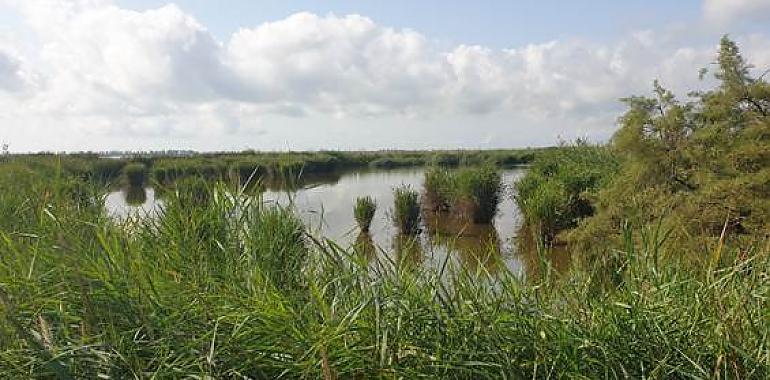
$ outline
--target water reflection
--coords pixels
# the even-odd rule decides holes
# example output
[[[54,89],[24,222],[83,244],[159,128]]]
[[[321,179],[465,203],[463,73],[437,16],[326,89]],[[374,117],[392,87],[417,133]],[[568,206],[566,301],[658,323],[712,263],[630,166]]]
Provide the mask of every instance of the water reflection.
[[[156,198],[156,194],[154,188],[125,188],[109,193],[104,200],[105,209],[107,214],[115,219],[122,220],[132,217],[140,217],[156,215],[160,212],[163,203],[162,200]]]
[[[426,210],[423,214],[429,241],[433,247],[458,254],[460,260],[465,267],[474,270],[482,270],[492,274],[496,273],[499,269],[504,256],[503,243],[496,227],[488,224],[474,224],[455,217],[445,212],[434,212]]]
[[[136,207],[137,206],[141,206],[147,202],[147,191],[144,187],[138,186],[129,186],[123,190],[124,197],[127,205]]]
[[[552,273],[561,274],[565,273],[569,270],[572,259],[570,253],[565,245],[546,246],[538,245],[535,232],[527,224],[520,226],[516,240],[516,250],[524,262],[525,275],[528,279],[537,280],[542,279],[545,272],[550,269]]]
[[[362,231],[358,235],[353,245],[355,252],[369,260],[375,257],[377,250],[375,246],[374,242],[370,234]]]
[[[395,255],[394,259],[398,267],[415,268],[421,263],[422,263],[425,257],[425,253],[423,248],[423,244],[419,236],[397,233],[393,239],[393,251]]]
[[[517,242],[517,233],[526,238],[526,233],[521,233],[522,220],[512,196],[512,184],[525,173],[523,169],[504,170],[502,178],[504,188],[498,213],[492,225],[477,225],[457,220],[445,213],[423,213],[423,233],[412,239],[400,237],[392,222],[393,188],[402,185],[409,185],[416,189],[422,189],[424,169],[397,169],[348,172],[324,176],[309,176],[300,183],[300,188],[287,190],[279,182],[270,184],[262,195],[263,201],[293,207],[312,233],[334,240],[343,247],[351,247],[369,259],[384,252],[394,260],[402,258],[406,261],[440,268],[446,260],[469,268],[495,273],[506,267],[515,274],[535,278],[539,275],[537,252],[530,242]],[[145,188],[143,200],[139,191],[122,189],[109,194],[105,200],[105,207],[109,215],[122,219],[132,215],[157,214],[163,205],[153,188]],[[375,199],[378,206],[368,234],[360,233],[353,216],[353,206],[357,197],[369,195]],[[560,270],[569,266],[568,255],[563,251],[553,254],[553,266]],[[517,250],[517,244],[524,248]]]

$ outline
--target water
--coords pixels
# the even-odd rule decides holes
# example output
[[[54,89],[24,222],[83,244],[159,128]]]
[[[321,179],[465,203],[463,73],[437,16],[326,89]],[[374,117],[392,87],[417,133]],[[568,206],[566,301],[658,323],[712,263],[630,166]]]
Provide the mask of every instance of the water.
[[[125,219],[131,217],[142,217],[150,215],[157,215],[161,210],[163,204],[162,200],[156,197],[155,192],[153,188],[129,188],[114,191],[108,194],[104,200],[105,208],[108,215],[116,219]]]
[[[300,190],[286,191],[273,187],[262,194],[265,202],[293,206],[313,234],[333,240],[344,247],[355,245],[383,254],[392,253],[409,256],[425,265],[440,267],[449,254],[452,262],[475,267],[481,265],[490,272],[497,272],[500,261],[515,274],[530,276],[537,271],[538,261],[532,252],[516,252],[515,237],[522,223],[521,215],[513,199],[513,183],[525,173],[525,169],[509,169],[502,173],[503,193],[498,213],[492,225],[472,225],[453,223],[443,216],[427,218],[424,222],[425,227],[416,242],[399,236],[391,221],[394,186],[407,185],[421,191],[424,178],[424,169],[406,169],[358,171],[326,175],[308,179]],[[162,205],[162,200],[157,199],[152,188],[147,188],[144,197],[123,190],[110,193],[105,200],[106,211],[116,218],[157,213]],[[356,197],[367,195],[373,197],[378,207],[368,235],[361,235],[354,220],[352,210]],[[565,267],[566,254],[556,253],[552,259],[557,269]],[[493,260],[488,257],[489,251],[498,256]]]

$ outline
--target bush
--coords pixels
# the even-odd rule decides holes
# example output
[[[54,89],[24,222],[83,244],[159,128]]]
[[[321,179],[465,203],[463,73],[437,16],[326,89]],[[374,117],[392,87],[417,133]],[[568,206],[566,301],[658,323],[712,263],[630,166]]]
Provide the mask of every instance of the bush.
[[[536,227],[544,239],[551,241],[558,232],[576,226],[579,220],[593,215],[594,209],[590,197],[607,184],[619,170],[620,162],[606,147],[590,145],[580,141],[572,146],[566,146],[544,152],[537,157],[527,174],[515,184],[515,199],[527,222]]]
[[[205,180],[199,177],[188,177],[177,181],[174,185],[176,192],[176,196],[182,207],[192,207],[206,205],[212,200],[212,192],[211,185]]]
[[[470,218],[475,223],[491,223],[497,213],[498,205],[500,200],[501,188],[501,177],[499,172],[491,166],[485,166],[477,168],[472,168],[464,169],[457,173],[456,182],[455,206],[460,210],[460,214]]]
[[[394,189],[394,212],[393,219],[396,226],[402,234],[409,235],[413,235],[419,233],[420,229],[420,197],[418,192],[407,185],[403,185]]]
[[[96,158],[92,166],[92,176],[96,179],[102,181],[107,181],[119,178],[120,175],[123,169],[126,165],[126,161],[118,159],[102,158]]]
[[[377,206],[375,200],[368,196],[357,198],[353,211],[355,219],[358,225],[362,232],[368,232],[370,228],[372,220],[375,214]]]
[[[434,166],[425,171],[424,190],[424,202],[427,209],[434,212],[448,211],[450,206],[453,183],[453,178],[448,170]]]
[[[141,163],[131,163],[126,165],[123,169],[124,176],[128,185],[134,187],[140,187],[144,186],[147,176],[147,169],[145,165]]]
[[[501,193],[501,180],[500,173],[490,165],[480,167],[464,168],[457,171],[450,171],[436,167],[429,169],[425,174],[424,189],[426,206],[430,211],[439,212],[450,211],[458,217],[470,220],[475,223],[490,223],[496,215]]]

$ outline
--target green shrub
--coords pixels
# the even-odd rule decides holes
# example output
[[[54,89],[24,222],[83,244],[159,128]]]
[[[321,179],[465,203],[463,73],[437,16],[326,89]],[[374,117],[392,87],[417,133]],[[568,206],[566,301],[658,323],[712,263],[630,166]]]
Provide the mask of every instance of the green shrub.
[[[454,183],[453,182],[453,177],[448,170],[436,166],[432,166],[425,172],[424,187],[424,203],[428,210],[435,212],[445,211],[449,210]]]
[[[145,184],[147,177],[147,169],[145,165],[141,163],[134,162],[126,165],[123,169],[124,176],[128,185],[134,187],[141,187]]]
[[[594,214],[594,207],[589,198],[610,182],[619,171],[620,161],[607,147],[590,145],[579,141],[574,145],[553,149],[538,155],[528,173],[515,184],[515,199],[527,222],[537,227],[543,238],[550,241],[555,237],[558,232],[576,226],[579,221]]]
[[[92,174],[94,178],[100,181],[110,181],[119,178],[124,167],[126,166],[127,162],[119,159],[103,158],[96,158],[92,166]]]
[[[407,185],[403,185],[394,189],[394,210],[393,219],[396,226],[402,234],[409,235],[413,235],[419,233],[420,229],[420,197],[418,192]]]
[[[358,225],[362,232],[368,232],[370,228],[371,224],[377,208],[376,201],[367,195],[366,197],[357,197],[353,212],[354,213],[354,217]]]
[[[463,169],[456,174],[455,186],[454,204],[460,211],[459,213],[467,216],[475,223],[480,223],[484,224],[492,222],[497,214],[501,191],[501,177],[499,171],[488,165],[480,167]]]
[[[209,203],[213,196],[213,192],[212,185],[201,177],[186,177],[176,182],[173,187],[175,191],[177,199],[183,207],[193,207],[205,205]]]
[[[490,223],[496,215],[501,193],[501,179],[499,171],[489,165],[479,167],[468,167],[455,171],[450,171],[436,167],[429,168],[425,174],[424,188],[426,208],[434,212],[441,212],[450,211],[458,217],[482,224]]]

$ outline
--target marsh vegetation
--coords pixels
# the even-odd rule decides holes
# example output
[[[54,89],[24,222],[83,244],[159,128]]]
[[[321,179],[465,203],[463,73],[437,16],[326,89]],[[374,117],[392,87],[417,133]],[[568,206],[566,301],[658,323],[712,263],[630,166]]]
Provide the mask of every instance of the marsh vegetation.
[[[0,165],[0,369],[6,378],[463,378],[767,378],[770,374],[770,208],[770,84],[752,75],[733,42],[723,38],[715,72],[719,87],[698,93],[684,104],[656,83],[653,97],[631,97],[619,130],[607,146],[583,142],[527,153],[532,164],[524,177],[508,178],[499,169],[514,157],[498,152],[232,154],[182,158],[133,158],[125,161],[86,156],[8,156]],[[432,166],[411,176],[422,182],[386,188],[373,199],[356,202],[356,219],[376,230],[376,207],[389,209],[387,224],[399,230],[388,246],[375,243],[370,234],[358,234],[350,248],[314,231],[295,204],[266,201],[272,191],[262,188],[271,176],[303,178],[306,173],[337,169],[408,166],[412,164]],[[123,177],[136,184],[150,183],[164,198],[155,217],[112,218],[102,205],[106,193]],[[516,224],[523,245],[529,246],[533,275],[520,276],[501,264],[501,220],[519,217],[500,213],[506,182],[514,188],[523,223]],[[345,194],[343,212],[349,219],[356,197],[374,194],[371,189],[358,194]],[[456,248],[441,256],[430,256],[424,240]],[[558,273],[554,254],[568,251],[571,267]],[[462,240],[479,235],[488,243]],[[448,265],[459,254],[464,265]]]

